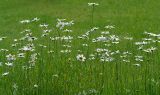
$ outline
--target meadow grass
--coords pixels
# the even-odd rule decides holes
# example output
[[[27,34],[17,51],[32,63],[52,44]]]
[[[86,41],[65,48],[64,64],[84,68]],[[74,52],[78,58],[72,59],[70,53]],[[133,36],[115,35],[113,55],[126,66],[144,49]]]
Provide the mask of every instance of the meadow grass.
[[[150,1],[152,0],[140,0],[142,1],[134,0],[78,0],[11,0],[0,0],[0,33],[1,31],[0,40],[0,91],[0,95],[160,95],[160,83],[159,58],[159,44],[160,40],[159,29],[159,6],[160,4],[158,0]],[[88,6],[88,2],[95,2],[99,4],[98,6]]]

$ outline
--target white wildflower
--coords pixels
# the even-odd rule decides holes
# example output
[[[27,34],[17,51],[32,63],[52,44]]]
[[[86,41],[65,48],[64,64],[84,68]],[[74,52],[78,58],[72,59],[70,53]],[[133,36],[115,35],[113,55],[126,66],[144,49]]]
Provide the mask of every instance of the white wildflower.
[[[149,53],[151,53],[157,49],[156,47],[150,47],[152,48],[145,49],[142,51]]]
[[[35,17],[35,19],[34,17],[32,21],[34,22],[35,21],[36,22],[40,20],[40,18]]]
[[[13,66],[13,63],[9,62],[8,62],[4,64],[8,66],[10,67]]]
[[[46,28],[50,25],[46,24],[41,24],[38,26]]]
[[[135,66],[140,67],[142,65],[138,64],[132,64]]]
[[[115,28],[114,25],[108,25],[103,28],[110,29],[114,29]]]
[[[135,56],[135,60],[138,61],[142,62],[143,60],[143,56]]]
[[[6,76],[10,73],[8,72],[6,72],[2,74],[2,76]]]
[[[36,84],[34,84],[34,88],[38,88],[38,85]]]
[[[4,39],[8,37],[0,37],[0,41],[4,40]]]
[[[7,55],[6,56],[6,57],[8,61],[12,61],[16,60],[16,59],[15,55],[9,54]]]
[[[20,23],[25,24],[26,23],[30,23],[32,21],[28,20],[24,20],[20,21]]]
[[[88,6],[98,6],[100,4],[96,3],[88,3]]]
[[[84,62],[86,59],[86,57],[82,54],[78,54],[76,57],[78,61]]]

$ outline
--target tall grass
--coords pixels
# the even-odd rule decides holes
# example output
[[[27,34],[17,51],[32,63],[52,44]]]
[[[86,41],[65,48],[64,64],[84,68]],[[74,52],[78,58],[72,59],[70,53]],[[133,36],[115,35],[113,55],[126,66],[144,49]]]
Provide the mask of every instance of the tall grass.
[[[117,32],[117,26],[112,24],[104,25],[100,26],[100,25],[95,26],[96,24],[94,17],[97,11],[95,11],[96,3],[91,3],[92,12],[91,13],[91,19],[90,24],[88,30],[81,33],[76,33],[75,29],[76,23],[75,21],[66,19],[55,19],[54,24],[49,22],[48,20],[43,20],[43,18],[33,18],[19,21],[19,26],[21,30],[17,32],[15,38],[11,39],[6,36],[0,37],[0,43],[5,43],[6,40],[9,40],[10,42],[5,49],[1,48],[0,53],[0,95],[68,95],[160,95],[159,74],[159,50],[160,34],[148,32],[141,33],[139,38],[129,33],[122,34]]]

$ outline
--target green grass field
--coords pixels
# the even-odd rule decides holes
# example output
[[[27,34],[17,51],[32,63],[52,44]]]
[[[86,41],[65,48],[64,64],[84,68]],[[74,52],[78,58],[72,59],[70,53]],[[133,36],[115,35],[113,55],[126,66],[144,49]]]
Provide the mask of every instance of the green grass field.
[[[0,0],[0,76],[0,95],[160,95],[160,59],[159,47],[160,41],[159,27],[160,21],[160,13],[159,11],[160,1],[156,0]],[[87,6],[91,1],[100,4],[97,6]],[[30,21],[28,23],[24,20]]]

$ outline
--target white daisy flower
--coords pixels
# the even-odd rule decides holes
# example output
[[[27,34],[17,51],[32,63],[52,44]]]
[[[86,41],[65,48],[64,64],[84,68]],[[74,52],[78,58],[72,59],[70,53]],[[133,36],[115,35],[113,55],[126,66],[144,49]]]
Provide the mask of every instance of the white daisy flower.
[[[10,73],[8,72],[6,72],[2,74],[2,76],[6,76]]]
[[[13,63],[9,62],[8,62],[4,64],[8,66],[10,67],[13,66]]]
[[[86,59],[86,57],[82,54],[78,54],[76,57],[78,61],[84,62]]]
[[[12,61],[16,60],[16,59],[15,55],[9,54],[7,55],[6,56],[6,57],[8,61]]]
[[[100,4],[96,3],[88,3],[88,6],[98,6]]]
[[[142,65],[138,64],[132,64],[135,66],[140,67]]]

